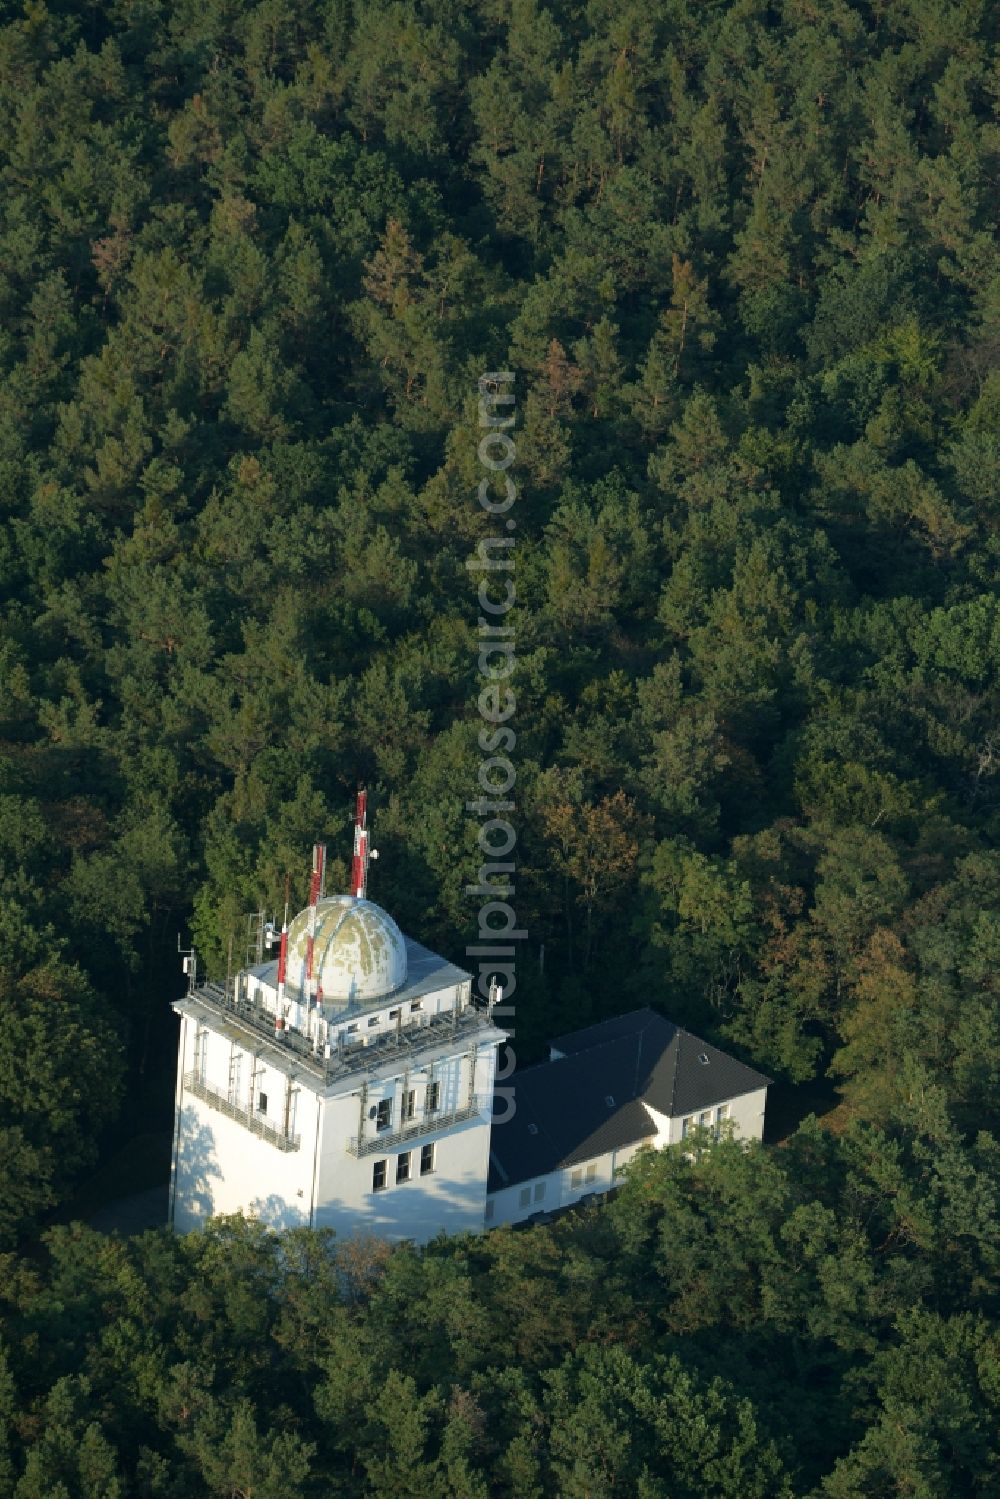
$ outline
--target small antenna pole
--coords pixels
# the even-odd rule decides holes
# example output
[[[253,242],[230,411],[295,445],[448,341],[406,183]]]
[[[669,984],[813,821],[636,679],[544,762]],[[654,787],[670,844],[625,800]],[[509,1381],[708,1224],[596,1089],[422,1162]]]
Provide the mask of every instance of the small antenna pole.
[[[182,971],[188,979],[188,994],[193,993],[197,983],[197,960],[194,948],[182,949],[180,933],[177,933],[177,953],[182,956]]]

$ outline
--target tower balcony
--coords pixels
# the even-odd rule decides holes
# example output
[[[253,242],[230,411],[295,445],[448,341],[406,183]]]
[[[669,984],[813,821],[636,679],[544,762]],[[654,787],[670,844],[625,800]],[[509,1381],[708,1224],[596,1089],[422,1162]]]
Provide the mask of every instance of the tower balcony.
[[[401,1146],[430,1139],[447,1131],[455,1125],[482,1116],[482,1106],[476,1101],[456,1109],[438,1111],[419,1120],[409,1120],[395,1129],[386,1129],[360,1138],[353,1136],[347,1142],[347,1151],[356,1158],[394,1150]]]
[[[224,1092],[200,1079],[194,1071],[185,1074],[183,1081],[184,1090],[203,1101],[213,1108],[278,1149],[285,1152],[299,1151],[300,1147],[300,1136],[286,1134],[248,1109],[233,1103]]]

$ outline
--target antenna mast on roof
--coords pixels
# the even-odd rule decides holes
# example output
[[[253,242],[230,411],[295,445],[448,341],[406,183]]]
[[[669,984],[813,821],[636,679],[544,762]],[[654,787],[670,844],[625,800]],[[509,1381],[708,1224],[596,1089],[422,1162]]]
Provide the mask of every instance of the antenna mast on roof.
[[[317,918],[317,906],[325,885],[326,853],[326,844],[316,842],[313,849],[313,858],[310,888],[306,948],[306,984],[309,1007],[316,1003],[316,980],[314,970],[314,955]]]
[[[351,893],[356,899],[366,899],[369,860],[377,857],[377,852],[370,849],[369,834],[367,827],[367,791],[360,787],[357,793],[355,820],[354,851],[351,882]]]
[[[290,887],[290,875],[286,873],[284,913],[280,937],[277,979],[277,1013],[283,1013],[283,1008],[285,997],[287,962],[288,928],[288,914]]]

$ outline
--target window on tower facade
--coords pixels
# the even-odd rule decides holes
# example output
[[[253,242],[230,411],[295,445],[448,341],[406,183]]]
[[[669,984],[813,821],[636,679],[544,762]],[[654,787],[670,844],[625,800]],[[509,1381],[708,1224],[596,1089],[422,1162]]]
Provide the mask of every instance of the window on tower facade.
[[[266,1093],[260,1092],[258,1096],[258,1112],[263,1115],[267,1114],[268,1099]]]
[[[439,1107],[440,1093],[440,1082],[434,1081],[428,1084],[426,1100],[426,1111],[429,1113],[437,1111]]]
[[[385,1189],[386,1185],[386,1174],[387,1162],[384,1158],[374,1162],[373,1167],[373,1191],[379,1191]]]
[[[411,1152],[404,1152],[397,1156],[396,1177],[397,1184],[409,1180],[410,1174]]]
[[[376,1128],[381,1131],[389,1128],[391,1124],[392,1114],[392,1099],[383,1099],[378,1102],[376,1117]]]
[[[402,1120],[408,1121],[413,1119],[415,1111],[415,1090],[407,1090],[402,1097]]]
[[[420,1174],[423,1176],[433,1172],[435,1164],[435,1147],[433,1143],[422,1145],[420,1157]]]

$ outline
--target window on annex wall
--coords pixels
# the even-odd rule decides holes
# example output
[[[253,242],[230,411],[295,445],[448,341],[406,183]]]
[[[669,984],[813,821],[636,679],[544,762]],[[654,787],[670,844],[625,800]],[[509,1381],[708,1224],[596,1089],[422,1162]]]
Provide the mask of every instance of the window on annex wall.
[[[425,1108],[428,1113],[437,1111],[440,1105],[440,1083],[436,1080],[428,1084],[427,1091]]]
[[[386,1159],[381,1159],[374,1162],[373,1167],[373,1191],[379,1191],[385,1189],[387,1184],[387,1163]]]
[[[519,1196],[519,1204],[522,1208],[530,1206],[531,1198],[531,1187],[525,1187],[521,1189]]]
[[[432,1142],[421,1146],[420,1161],[420,1173],[422,1176],[433,1173],[435,1167],[435,1146]]]
[[[682,1124],[681,1138],[685,1139],[692,1133],[695,1127],[695,1116],[688,1116],[683,1119]]]
[[[377,1103],[376,1120],[376,1130],[384,1130],[390,1127],[392,1119],[392,1099],[382,1099]]]
[[[535,1184],[533,1194],[534,1200],[536,1203],[544,1200],[546,1188],[546,1183],[542,1181]]]
[[[699,1114],[699,1126],[706,1128],[712,1127],[713,1119],[713,1115],[712,1110],[705,1110]]]
[[[402,1183],[410,1179],[411,1169],[411,1152],[403,1152],[397,1156],[396,1171],[396,1183]]]
[[[587,1165],[585,1172],[585,1181],[588,1183],[595,1180],[597,1173],[597,1168],[596,1163],[591,1163]]]
[[[415,1109],[415,1090],[408,1090],[402,1094],[401,1109],[401,1116],[403,1121],[408,1121],[414,1119]]]
[[[723,1126],[730,1118],[730,1105],[727,1103],[718,1107],[716,1111],[716,1121],[715,1132],[717,1137],[721,1136]]]
[[[571,1188],[575,1189],[582,1185],[583,1181],[583,1168],[577,1168],[572,1171],[571,1176]]]

